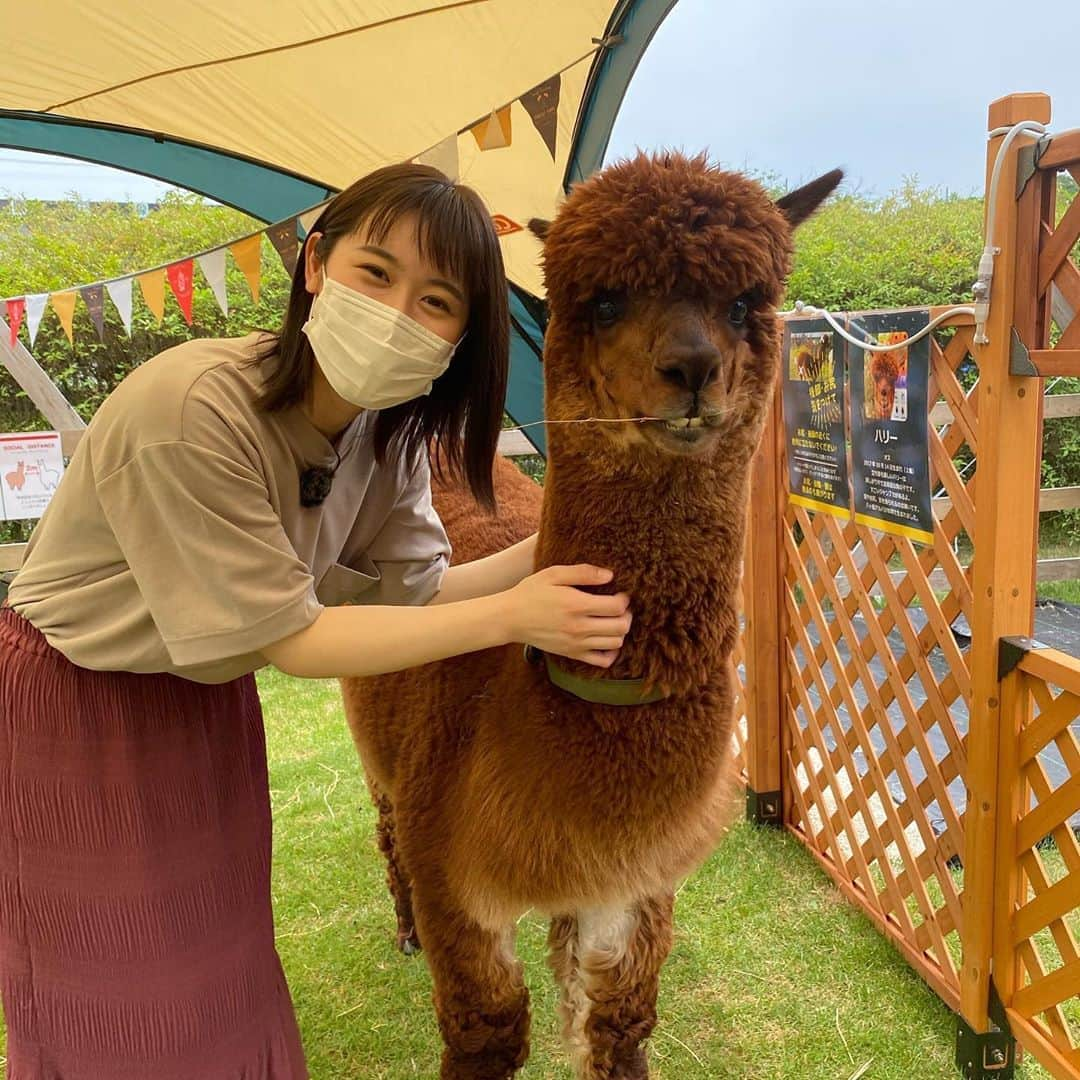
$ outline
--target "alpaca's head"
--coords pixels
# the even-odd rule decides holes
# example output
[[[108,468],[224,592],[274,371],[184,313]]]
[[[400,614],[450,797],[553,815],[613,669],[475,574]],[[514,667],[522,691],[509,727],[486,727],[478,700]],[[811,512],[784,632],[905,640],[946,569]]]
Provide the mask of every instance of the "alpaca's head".
[[[573,440],[593,454],[635,455],[636,459],[706,455],[724,445],[731,450],[755,443],[778,363],[778,325],[774,314],[790,270],[793,228],[812,213],[841,180],[835,171],[777,201],[749,178],[710,166],[704,158],[671,154],[641,155],[609,167],[573,189],[552,223],[532,221],[533,231],[544,240],[544,270],[551,316],[545,360],[550,419],[658,417],[662,420],[638,424],[574,425],[549,433],[563,445]]]
[[[893,351],[874,354],[871,366],[871,374],[873,382],[874,408],[874,417],[878,419],[891,419],[894,405],[896,383],[900,372],[899,365]]]

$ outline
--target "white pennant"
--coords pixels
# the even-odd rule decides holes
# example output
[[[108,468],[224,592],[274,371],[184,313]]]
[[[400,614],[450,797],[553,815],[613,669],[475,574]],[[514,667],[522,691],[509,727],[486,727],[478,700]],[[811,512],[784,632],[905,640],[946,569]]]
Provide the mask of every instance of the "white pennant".
[[[112,281],[105,282],[105,286],[108,293],[119,313],[128,336],[132,335],[132,278],[122,278]]]
[[[45,311],[49,296],[48,292],[40,294],[32,294],[25,297],[26,304],[25,311],[31,347],[33,346],[40,323]]]
[[[225,278],[225,262],[226,248],[219,248],[197,257],[197,261],[223,312],[227,316],[229,311]]]
[[[298,215],[298,220],[303,230],[304,236],[309,233],[320,215],[331,200],[328,200]]]
[[[460,168],[459,163],[458,136],[454,134],[445,139],[429,150],[419,155],[415,160],[419,163],[425,164],[436,168],[443,172],[451,181],[456,181],[459,177]]]

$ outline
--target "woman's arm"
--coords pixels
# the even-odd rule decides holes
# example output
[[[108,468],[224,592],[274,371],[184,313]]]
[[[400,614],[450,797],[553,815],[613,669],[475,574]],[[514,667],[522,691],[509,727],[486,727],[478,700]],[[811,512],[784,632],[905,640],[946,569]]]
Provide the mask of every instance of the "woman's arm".
[[[512,588],[533,572],[537,533],[503,550],[486,557],[469,562],[451,566],[445,571],[439,591],[429,603],[439,605],[491,595]]]
[[[575,586],[606,584],[612,572],[588,565],[551,567],[529,576],[509,590],[474,599],[418,607],[356,606],[326,608],[306,629],[263,648],[265,659],[289,675],[317,678],[367,676],[396,671],[456,655],[513,642],[526,642],[546,651],[608,668],[631,624],[626,594],[609,596],[587,593]]]

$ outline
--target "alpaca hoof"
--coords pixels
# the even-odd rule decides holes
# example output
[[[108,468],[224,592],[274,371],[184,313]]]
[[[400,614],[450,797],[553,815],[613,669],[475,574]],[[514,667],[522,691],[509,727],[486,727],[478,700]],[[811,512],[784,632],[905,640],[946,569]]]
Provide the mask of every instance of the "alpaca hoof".
[[[403,955],[410,956],[417,954],[421,951],[421,945],[414,930],[410,929],[409,931],[403,933],[399,931],[398,938],[398,946]]]

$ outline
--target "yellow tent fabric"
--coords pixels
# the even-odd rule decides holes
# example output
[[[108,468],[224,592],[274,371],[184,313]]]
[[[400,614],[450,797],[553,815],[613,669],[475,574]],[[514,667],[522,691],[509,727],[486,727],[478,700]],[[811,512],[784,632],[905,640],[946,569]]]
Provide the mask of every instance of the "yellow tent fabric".
[[[148,130],[253,158],[338,188],[379,165],[426,155],[427,160],[452,161],[455,137],[460,178],[479,189],[499,221],[510,278],[539,295],[536,241],[522,228],[531,215],[548,216],[555,210],[589,73],[617,2],[606,0],[321,0],[318,4],[290,5],[254,0],[114,0],[97,6],[71,0],[40,0],[7,41],[0,78],[1,106]]]

